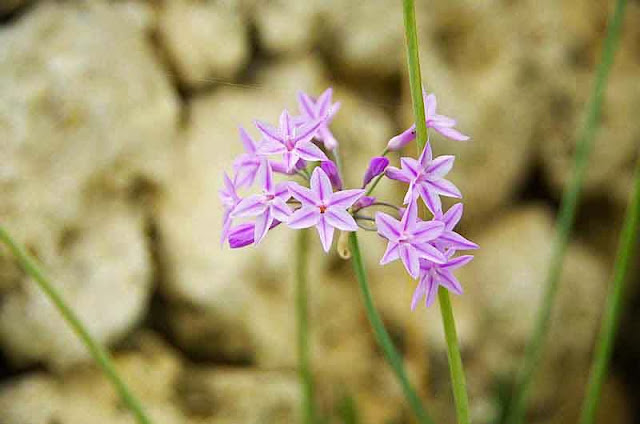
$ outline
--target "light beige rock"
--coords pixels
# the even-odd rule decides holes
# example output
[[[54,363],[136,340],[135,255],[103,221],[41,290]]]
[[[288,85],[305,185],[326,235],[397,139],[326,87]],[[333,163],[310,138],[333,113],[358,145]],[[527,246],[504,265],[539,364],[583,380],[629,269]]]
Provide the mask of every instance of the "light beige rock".
[[[2,0],[2,2],[0,2],[0,16],[6,15],[16,10],[20,7],[26,3],[26,0]]]
[[[253,11],[260,43],[269,53],[293,55],[303,53],[311,50],[318,36],[317,26],[323,6],[323,2],[315,0],[303,2],[278,0],[271,2],[257,2]]]
[[[197,88],[234,79],[248,61],[250,56],[250,49],[247,25],[238,9],[238,5],[231,2],[177,0],[165,3],[159,17],[159,36],[162,44],[182,83],[191,88]]]
[[[0,190],[3,194],[0,219],[15,238],[37,256],[74,304],[83,304],[83,316],[91,319],[89,326],[103,342],[115,341],[133,325],[143,311],[150,288],[149,280],[150,266],[144,233],[144,221],[136,206],[126,203],[138,201],[139,188],[161,179],[166,167],[162,154],[172,140],[177,119],[177,100],[141,32],[104,4],[80,5],[43,3],[0,32],[0,152]],[[19,283],[22,274],[16,274],[13,262],[2,250],[3,285],[16,289],[3,302],[3,344],[8,353],[23,363],[36,360],[61,366],[84,358],[84,354],[49,307],[30,282]]]

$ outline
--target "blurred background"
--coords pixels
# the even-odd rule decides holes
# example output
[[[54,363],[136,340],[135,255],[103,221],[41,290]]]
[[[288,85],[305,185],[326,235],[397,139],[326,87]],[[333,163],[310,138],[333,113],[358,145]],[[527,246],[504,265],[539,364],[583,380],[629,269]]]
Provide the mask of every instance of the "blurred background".
[[[272,231],[260,247],[233,251],[219,246],[222,211],[217,192],[234,156],[242,151],[236,128],[243,126],[256,136],[253,119],[275,122],[283,107],[295,110],[298,89],[316,96],[331,85],[342,107],[332,126],[345,158],[347,186],[359,186],[368,159],[411,122],[400,1],[294,0],[172,0],[72,1],[0,0],[0,222],[43,263],[47,272],[96,337],[111,348],[124,375],[158,424],[287,423],[298,422],[300,391],[297,380],[292,272],[293,232],[283,228]],[[450,142],[433,135],[435,153],[458,155],[451,179],[464,192],[465,210],[461,232],[481,245],[474,262],[457,273],[467,293],[453,299],[475,423],[499,423],[535,317],[551,252],[553,226],[563,186],[571,170],[572,155],[613,0],[464,0],[453,2],[417,1],[423,77],[427,89],[437,94],[439,112],[457,118],[459,129],[473,138],[469,143]],[[588,172],[574,236],[567,255],[543,366],[536,376],[529,414],[531,423],[574,423],[583,395],[593,344],[612,271],[620,228],[640,144],[640,2],[628,4],[623,37],[606,95],[603,119]],[[123,406],[62,319],[4,248],[0,248],[0,422],[4,424],[72,424],[133,423]],[[401,392],[374,341],[349,264],[335,254],[323,255],[314,233],[311,272],[311,342],[318,407],[328,423],[412,423]],[[377,266],[385,244],[367,234],[363,239],[375,300],[421,394],[438,423],[455,422],[445,348],[438,308],[409,310],[414,284],[399,266]],[[601,411],[601,423],[639,423],[640,277],[636,260]],[[398,198],[403,187],[386,182],[378,193],[387,199]]]

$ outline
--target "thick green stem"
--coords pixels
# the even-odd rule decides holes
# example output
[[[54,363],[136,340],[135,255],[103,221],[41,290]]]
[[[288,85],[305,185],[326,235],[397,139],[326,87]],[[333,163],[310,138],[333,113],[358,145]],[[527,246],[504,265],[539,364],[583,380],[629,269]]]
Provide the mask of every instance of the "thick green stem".
[[[98,342],[94,340],[80,320],[65,302],[57,290],[44,275],[30,255],[21,248],[5,230],[0,225],[0,239],[10,250],[26,273],[33,279],[52,302],[85,346],[95,361],[114,386],[123,401],[135,417],[139,424],[151,424],[138,399],[133,395],[116,370],[107,352]]]
[[[593,143],[600,120],[601,110],[608,76],[617,47],[622,25],[626,0],[617,0],[614,14],[609,24],[606,38],[604,43],[602,59],[598,66],[593,90],[584,126],[577,143],[572,176],[563,196],[556,226],[557,230],[552,252],[551,262],[546,281],[545,292],[542,298],[534,329],[533,335],[526,349],[524,363],[520,371],[512,400],[507,422],[511,424],[519,424],[523,422],[526,410],[526,402],[529,392],[534,372],[538,365],[542,352],[542,347],[548,331],[551,313],[558,287],[558,283],[569,238],[574,221],[580,193]]]
[[[315,419],[314,403],[313,398],[313,380],[310,365],[309,336],[308,309],[308,263],[309,241],[309,230],[301,230],[298,234],[296,252],[296,268],[295,272],[296,284],[296,303],[297,333],[298,337],[297,341],[299,366],[299,375],[302,388],[302,411],[304,424],[313,424]]]
[[[583,404],[580,424],[594,424],[603,383],[606,376],[623,304],[624,285],[638,241],[638,230],[640,219],[640,157],[636,166],[635,185],[626,214],[625,221],[621,235],[620,244],[615,266],[613,282],[610,288],[595,355],[593,361],[586,398]]]
[[[418,151],[422,151],[427,141],[427,131],[424,106],[424,101],[422,94],[421,77],[414,0],[403,0],[404,20],[407,51],[407,58],[412,102],[416,127],[416,139]],[[469,423],[468,398],[464,373],[458,345],[454,319],[448,293],[442,287],[439,291],[439,298],[447,344],[453,391],[457,414],[458,423],[465,424]]]
[[[358,239],[356,233],[352,232],[349,236],[349,242],[352,258],[351,258],[353,266],[363,298],[366,312],[375,334],[376,339],[393,371],[400,383],[405,396],[410,406],[418,420],[421,424],[432,424],[433,422],[423,407],[415,390],[410,383],[403,364],[402,358],[395,348],[382,320],[376,310],[369,288],[365,267],[361,254]]]
[[[458,345],[456,327],[448,291],[444,288],[440,287],[438,293],[441,313],[448,351],[448,359],[453,388],[453,392],[456,408],[458,423],[462,424],[466,424],[470,423],[468,401],[465,377],[460,351]]]

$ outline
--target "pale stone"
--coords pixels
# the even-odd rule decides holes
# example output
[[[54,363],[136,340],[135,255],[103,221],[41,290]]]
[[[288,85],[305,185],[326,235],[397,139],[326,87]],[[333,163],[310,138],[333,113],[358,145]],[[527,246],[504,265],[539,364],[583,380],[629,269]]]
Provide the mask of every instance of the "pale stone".
[[[316,40],[318,32],[314,30],[320,17],[322,2],[317,0],[301,2],[278,0],[280,1],[257,2],[254,12],[254,16],[261,45],[269,52],[279,54],[290,54],[301,53],[311,50]]]
[[[191,88],[196,88],[214,84],[218,82],[227,82],[235,77],[249,60],[250,50],[248,31],[237,5],[229,2],[177,0],[165,3],[159,17],[159,35],[161,43],[174,67],[181,82]]]

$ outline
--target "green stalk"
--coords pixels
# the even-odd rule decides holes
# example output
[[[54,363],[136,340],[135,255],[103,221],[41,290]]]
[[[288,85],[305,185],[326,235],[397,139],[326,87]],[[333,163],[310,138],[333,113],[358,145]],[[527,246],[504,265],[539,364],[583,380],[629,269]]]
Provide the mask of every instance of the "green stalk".
[[[407,59],[409,74],[412,103],[416,125],[416,141],[419,152],[423,150],[427,141],[427,131],[422,88],[414,2],[413,0],[403,0],[404,21],[407,50]],[[439,289],[439,299],[447,346],[451,378],[458,423],[469,424],[468,399],[465,377],[459,350],[454,318],[448,291]]]
[[[296,252],[296,268],[295,272],[296,284],[296,305],[298,345],[299,376],[302,387],[302,412],[304,424],[314,424],[315,416],[313,397],[313,380],[310,365],[309,338],[308,307],[308,263],[309,241],[309,230],[302,230],[298,232]]]
[[[443,324],[448,351],[448,357],[450,372],[453,382],[459,383],[453,385],[453,393],[456,406],[458,421],[460,423],[470,423],[468,401],[465,377],[461,356],[457,341],[457,335],[454,317],[449,295],[448,291],[444,287],[439,287],[438,294]]]
[[[368,318],[373,328],[376,339],[393,371],[401,385],[404,394],[411,408],[418,420],[422,424],[432,424],[433,422],[423,407],[421,402],[415,390],[409,381],[401,356],[396,350],[380,316],[375,308],[369,288],[365,267],[361,254],[357,235],[354,231],[349,234],[349,242],[353,266],[359,285],[362,294],[365,307]]]
[[[135,417],[138,424],[151,424],[151,420],[147,416],[140,402],[130,391],[116,370],[108,353],[91,335],[73,311],[65,302],[58,291],[44,275],[31,256],[20,247],[7,232],[4,228],[0,226],[0,239],[9,249],[25,272],[33,278],[40,288],[55,306],[85,346],[93,358],[113,385],[123,401]]]
[[[580,424],[594,424],[604,379],[606,376],[623,304],[624,285],[638,241],[638,230],[640,218],[640,157],[636,166],[635,187],[630,200],[621,236],[619,248],[614,269],[614,278],[607,299],[607,304],[593,361],[586,398],[583,403]]]
[[[601,110],[608,76],[618,44],[625,10],[626,0],[617,0],[614,13],[609,23],[606,38],[604,42],[602,59],[598,66],[595,78],[595,82],[584,126],[577,143],[572,176],[562,198],[559,214],[556,226],[556,234],[552,251],[551,262],[546,281],[546,286],[537,317],[532,338],[526,348],[524,364],[520,371],[512,400],[507,422],[511,424],[519,424],[523,422],[526,410],[526,401],[529,393],[533,375],[541,357],[543,343],[547,335],[553,303],[556,295],[564,258],[574,221],[580,193],[597,129],[600,122]]]

